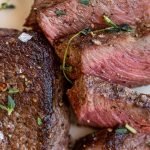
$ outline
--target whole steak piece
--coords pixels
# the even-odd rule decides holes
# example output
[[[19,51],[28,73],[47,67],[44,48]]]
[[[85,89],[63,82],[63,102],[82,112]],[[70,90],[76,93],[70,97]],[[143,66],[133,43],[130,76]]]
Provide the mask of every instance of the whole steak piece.
[[[49,41],[52,43],[56,40],[67,35],[69,35],[77,32],[80,31],[85,28],[92,28],[92,29],[105,27],[103,19],[104,14],[108,16],[115,22],[118,24],[126,23],[131,25],[135,25],[138,23],[150,24],[150,5],[149,0],[95,0],[65,0],[65,1],[56,5],[50,6],[52,7],[47,7],[44,9],[40,9],[37,13],[38,18],[38,22],[40,26],[45,33]]]
[[[74,86],[70,89],[69,89],[67,93],[69,98],[69,100],[76,115],[79,124],[88,126],[97,127],[114,127],[120,125],[124,125],[128,124],[134,128],[139,132],[149,132],[150,130],[150,96],[148,95],[140,94],[135,92],[130,89],[123,86],[104,81],[97,77],[91,76],[81,76],[81,78],[75,81],[75,82]]]
[[[98,34],[93,37],[91,35],[85,36],[80,36],[74,39],[71,43],[67,54],[66,65],[72,66],[72,72],[66,72],[71,79],[78,79],[81,75],[86,74],[94,75],[103,79],[109,81],[130,87],[133,87],[150,84],[150,32],[148,31],[141,36],[139,32],[139,37],[135,37],[130,33],[126,33]],[[57,54],[63,62],[64,55],[68,42],[70,38],[65,38],[63,41],[55,43],[55,49]]]
[[[136,150],[148,150],[150,149],[149,144],[150,135],[149,133],[145,134],[141,133],[134,134],[136,135],[129,133],[118,133],[119,129],[116,129],[116,130],[112,132],[108,132],[107,130],[102,130],[92,134],[86,136],[77,141],[75,146],[73,150]]]
[[[0,110],[0,150],[14,150],[18,149],[21,150],[25,149],[48,150],[67,150],[68,146],[68,133],[69,125],[68,112],[64,104],[62,99],[63,95],[63,82],[61,74],[57,63],[57,59],[51,47],[47,41],[41,33],[32,32],[32,31],[26,33],[32,36],[32,39],[25,43],[17,38],[24,35],[20,31],[5,29],[0,29],[0,96],[0,103],[2,108],[2,105],[7,107],[7,101],[10,108],[15,105],[14,111],[8,115],[6,109],[1,109]],[[15,90],[19,90],[18,94]],[[22,39],[26,38],[26,36]]]

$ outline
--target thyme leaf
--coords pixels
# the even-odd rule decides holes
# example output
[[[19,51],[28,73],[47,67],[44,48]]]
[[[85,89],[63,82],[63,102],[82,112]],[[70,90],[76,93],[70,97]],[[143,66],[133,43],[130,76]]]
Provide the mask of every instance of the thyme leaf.
[[[86,28],[84,29],[79,33],[85,35],[89,34],[92,30],[90,28]]]
[[[9,88],[8,91],[9,94],[15,94],[19,92],[19,89],[15,88]]]
[[[123,24],[119,25],[119,27],[121,30],[122,31],[127,32],[131,32],[132,30],[132,28],[127,24]]]
[[[124,134],[128,133],[128,130],[125,128],[119,128],[115,130],[115,133],[118,134]]]
[[[15,102],[11,96],[8,96],[8,102],[7,106],[5,106],[1,104],[0,103],[0,108],[7,111],[9,116],[11,115],[11,114],[14,110],[15,106]]]
[[[37,123],[40,127],[43,123],[42,122],[42,120],[39,116],[37,119]]]
[[[89,5],[90,1],[91,0],[80,0],[80,3],[85,5]]]
[[[110,26],[111,27],[118,28],[118,25],[113,22],[109,17],[104,15],[103,17],[106,24]]]
[[[66,15],[66,12],[63,10],[56,9],[55,12],[56,15],[59,16]]]

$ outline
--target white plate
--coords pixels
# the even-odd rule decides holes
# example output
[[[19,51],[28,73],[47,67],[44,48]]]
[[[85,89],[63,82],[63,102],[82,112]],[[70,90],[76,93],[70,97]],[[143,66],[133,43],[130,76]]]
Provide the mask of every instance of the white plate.
[[[30,11],[31,6],[33,2],[33,0],[10,0],[9,3],[11,3],[15,5],[16,7],[16,9],[10,10],[4,10],[0,11],[0,27],[5,28],[13,28],[21,30],[23,25],[25,21],[25,19],[28,15]],[[73,140],[78,139],[78,138],[83,136],[93,131],[92,129],[82,127],[78,127],[74,125],[72,125],[70,131],[71,136]],[[136,91],[147,94],[150,94],[150,85],[148,86],[140,87],[135,89]],[[7,1],[5,0],[0,0],[0,3],[5,2]]]

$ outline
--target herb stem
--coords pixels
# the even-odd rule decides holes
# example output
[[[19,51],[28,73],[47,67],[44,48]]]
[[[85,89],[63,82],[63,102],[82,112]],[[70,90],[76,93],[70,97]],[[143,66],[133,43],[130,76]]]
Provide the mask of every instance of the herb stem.
[[[104,32],[115,28],[113,27],[110,27],[106,28],[98,30],[93,31],[93,33],[95,33]]]
[[[72,82],[68,77],[65,71],[66,69],[65,70],[66,66],[66,60],[69,48],[69,47],[71,43],[76,37],[80,35],[81,31],[71,37],[68,42],[67,45],[67,47],[66,47],[63,59],[63,63],[62,68],[64,76],[68,82],[70,82],[72,85]]]

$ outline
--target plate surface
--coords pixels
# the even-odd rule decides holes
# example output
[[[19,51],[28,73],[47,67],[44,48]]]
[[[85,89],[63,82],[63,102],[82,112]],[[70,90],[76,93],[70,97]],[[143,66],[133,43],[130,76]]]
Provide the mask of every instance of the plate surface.
[[[10,4],[14,4],[16,7],[15,9],[9,10],[0,10],[0,27],[3,28],[12,28],[21,30],[23,28],[22,25],[24,24],[25,20],[25,18],[29,15],[31,6],[32,6],[33,2],[33,0],[10,0],[9,2]],[[79,127],[75,125],[72,125],[70,131],[71,136],[73,140],[74,140],[87,134],[93,131],[92,129],[87,128],[83,127]],[[150,94],[150,84],[149,86],[145,86],[133,89],[141,93]],[[7,1],[5,0],[0,0],[0,3],[5,2]]]

